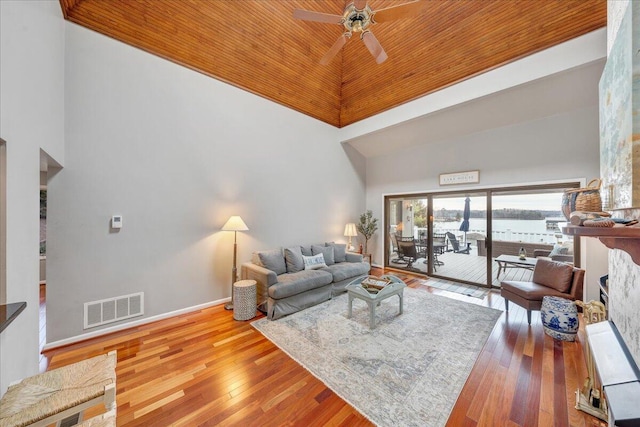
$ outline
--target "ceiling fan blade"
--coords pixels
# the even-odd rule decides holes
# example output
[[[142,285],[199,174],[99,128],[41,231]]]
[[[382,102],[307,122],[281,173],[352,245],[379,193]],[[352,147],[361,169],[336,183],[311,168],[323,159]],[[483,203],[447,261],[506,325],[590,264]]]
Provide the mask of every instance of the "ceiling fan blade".
[[[368,49],[375,59],[377,64],[380,64],[385,61],[388,57],[386,53],[377,39],[370,31],[363,32],[361,37],[364,43]]]
[[[374,11],[373,19],[375,23],[380,23],[387,22],[398,19],[408,17],[414,14],[427,3],[421,0],[420,0],[416,0],[404,4]]]
[[[309,21],[338,24],[342,23],[343,16],[341,15],[328,14],[319,12],[310,11],[299,9],[295,9],[293,13],[293,18]]]
[[[368,0],[354,0],[354,5],[357,10],[362,10],[366,7],[367,1]]]
[[[326,54],[321,58],[320,63],[322,65],[327,65],[340,50],[345,44],[348,38],[346,33],[340,36]]]

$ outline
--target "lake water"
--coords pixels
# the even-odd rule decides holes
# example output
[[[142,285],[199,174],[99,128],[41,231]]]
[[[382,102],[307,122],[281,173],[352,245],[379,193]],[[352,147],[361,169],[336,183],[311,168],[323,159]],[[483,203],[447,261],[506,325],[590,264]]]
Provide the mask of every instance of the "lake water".
[[[509,240],[531,242],[557,243],[557,235],[562,235],[559,230],[547,230],[546,220],[526,220],[504,219],[495,219],[492,226],[493,230],[493,239],[500,240]],[[463,234],[459,230],[462,221],[453,221],[451,222],[435,222],[435,228],[436,232],[452,231],[456,234]],[[470,221],[469,233],[480,233],[486,235],[486,223],[485,219],[477,218],[471,218]],[[565,222],[559,222],[558,225],[560,229],[568,224]],[[563,235],[563,239],[568,238]]]

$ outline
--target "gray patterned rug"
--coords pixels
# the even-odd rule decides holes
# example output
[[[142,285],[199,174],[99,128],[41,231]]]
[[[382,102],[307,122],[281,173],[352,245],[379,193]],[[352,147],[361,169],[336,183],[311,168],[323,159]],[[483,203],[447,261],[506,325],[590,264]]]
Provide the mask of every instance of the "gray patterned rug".
[[[347,319],[347,295],[343,294],[329,301],[275,321],[270,321],[265,318],[252,322],[254,327],[374,423],[381,426],[443,426],[469,374],[501,311],[433,295],[423,290],[406,288],[404,294],[404,314],[398,316],[398,298],[394,296],[383,301],[376,311],[376,328],[370,331],[368,323],[368,308],[362,300],[353,300],[353,318]]]

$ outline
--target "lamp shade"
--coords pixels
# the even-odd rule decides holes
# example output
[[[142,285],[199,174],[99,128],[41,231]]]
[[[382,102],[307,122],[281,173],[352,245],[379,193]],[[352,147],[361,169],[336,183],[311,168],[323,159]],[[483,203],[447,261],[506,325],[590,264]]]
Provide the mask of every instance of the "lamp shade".
[[[357,236],[357,232],[355,223],[347,223],[345,227],[344,236],[353,237]]]
[[[231,216],[227,222],[226,222],[222,228],[222,231],[248,231],[249,229],[240,216]]]

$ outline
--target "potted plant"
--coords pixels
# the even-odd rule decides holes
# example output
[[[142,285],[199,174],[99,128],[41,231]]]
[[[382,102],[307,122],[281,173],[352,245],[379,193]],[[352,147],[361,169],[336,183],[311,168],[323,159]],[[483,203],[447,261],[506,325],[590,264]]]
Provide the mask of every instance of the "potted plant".
[[[359,223],[356,224],[357,231],[363,235],[365,239],[364,249],[364,253],[368,253],[368,241],[373,235],[377,230],[377,218],[373,218],[373,214],[371,210],[367,210],[365,213],[361,214]]]

